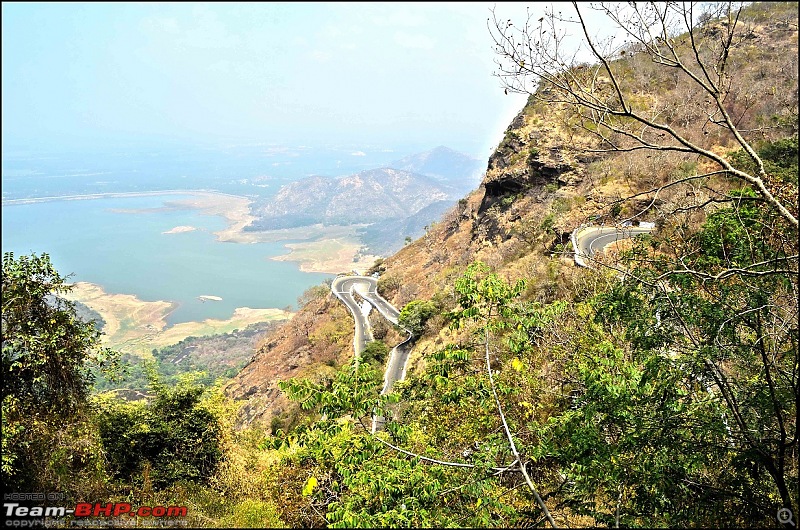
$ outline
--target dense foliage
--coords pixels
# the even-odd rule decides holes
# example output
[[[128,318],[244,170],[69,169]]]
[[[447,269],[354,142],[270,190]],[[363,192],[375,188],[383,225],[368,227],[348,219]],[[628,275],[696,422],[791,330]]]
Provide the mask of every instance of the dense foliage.
[[[437,313],[437,308],[431,301],[415,300],[405,305],[401,311],[398,320],[398,324],[410,332],[415,336],[421,335],[424,329],[425,324],[433,315]]]
[[[155,488],[163,488],[180,481],[208,482],[214,474],[221,457],[220,443],[221,429],[219,422],[213,413],[202,405],[201,398],[206,388],[186,381],[172,388],[166,386],[151,373],[151,387],[156,393],[150,402],[139,401],[130,403],[100,399],[98,405],[98,420],[100,436],[106,453],[109,474],[115,479],[125,481],[142,479],[144,470],[148,469],[147,478]]]
[[[185,378],[176,385],[162,383],[153,369],[150,373],[150,401],[124,402],[106,395],[91,396],[90,392],[96,373],[110,379],[117,370],[118,354],[100,346],[100,334],[92,322],[81,321],[73,304],[61,296],[70,289],[45,254],[15,257],[11,252],[3,257],[2,284],[3,403],[2,408],[2,471],[4,492],[53,492],[66,495],[66,502],[130,502],[132,489],[149,492],[172,489],[177,483],[186,485],[178,497],[185,503],[193,501],[185,496],[188,486],[198,500],[198,515],[209,508],[204,500],[214,483],[219,489],[229,487],[232,473],[244,474],[231,454],[223,463],[224,432],[232,427],[222,418],[231,417],[230,408],[217,402],[222,398],[207,395],[206,388]],[[219,519],[233,524],[257,518],[258,524],[276,517],[273,506],[252,496],[226,510],[215,508]],[[160,499],[176,503],[175,490]]]
[[[65,487],[73,482],[73,474],[91,481],[101,467],[101,458],[91,427],[85,417],[87,400],[91,383],[91,367],[115,361],[113,354],[99,345],[100,334],[94,326],[77,318],[74,305],[60,296],[69,290],[64,278],[54,268],[47,254],[15,257],[13,253],[4,253],[2,269],[2,423],[2,472],[4,488],[8,489],[12,484],[25,489]]]
[[[613,281],[586,300],[543,304],[523,301],[524,283],[508,284],[482,264],[474,264],[454,286],[460,306],[450,315],[454,325],[471,328],[473,339],[452,344],[428,357],[425,370],[399,385],[396,412],[385,433],[369,434],[370,416],[394,398],[377,399],[375,374],[353,366],[328,383],[292,382],[282,386],[307,409],[319,412],[312,423],[273,443],[282,448],[286,465],[302,463],[306,501],[335,526],[528,524],[545,518],[513,463],[522,457],[562,522],[634,526],[771,526],[779,506],[793,506],[797,489],[796,397],[797,393],[797,328],[791,326],[789,284],[778,274],[735,279],[722,284],[691,275],[672,274],[667,292],[650,290],[644,274],[659,275],[658,260],[641,260],[624,282]],[[704,248],[697,258],[715,263],[724,257],[717,237],[720,223],[748,224],[746,213],[730,209],[712,214],[693,240]],[[737,248],[749,244],[743,234],[733,234],[725,259],[735,259]],[[658,244],[646,238],[631,253],[631,259]],[[302,524],[322,524],[318,516],[296,520]],[[764,325],[773,330],[782,322],[782,333],[764,335]],[[502,430],[507,420],[515,450]],[[403,511],[414,503],[414,514]],[[485,368],[484,349],[491,368]]]
[[[389,347],[381,340],[374,340],[368,343],[367,343],[364,349],[361,353],[361,361],[379,366],[381,366],[386,362],[389,351]]]

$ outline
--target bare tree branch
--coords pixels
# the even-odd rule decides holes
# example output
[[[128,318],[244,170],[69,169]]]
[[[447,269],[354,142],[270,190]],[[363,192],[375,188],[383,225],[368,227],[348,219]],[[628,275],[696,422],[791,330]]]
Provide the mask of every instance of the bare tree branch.
[[[732,117],[725,103],[730,94],[732,81],[727,69],[732,49],[740,43],[736,39],[741,9],[729,3],[721,6],[714,15],[724,17],[724,34],[715,49],[710,43],[710,38],[699,38],[693,4],[655,3],[629,4],[624,7],[633,18],[623,18],[618,4],[600,4],[597,9],[611,20],[641,47],[655,63],[682,72],[692,85],[705,95],[713,110],[707,118],[733,137],[753,162],[756,170],[752,173],[731,164],[726,158],[692,140],[665,119],[659,117],[662,111],[640,110],[631,101],[631,94],[625,89],[612,61],[613,52],[600,49],[588,28],[579,3],[572,2],[586,46],[598,63],[595,67],[579,64],[572,58],[562,56],[561,43],[564,34],[559,35],[556,22],[568,22],[551,14],[540,20],[538,31],[531,27],[530,14],[523,29],[499,21],[493,9],[490,30],[499,57],[497,74],[506,90],[529,94],[539,100],[564,105],[582,118],[581,127],[600,142],[599,146],[586,149],[593,152],[632,152],[640,150],[670,151],[696,154],[717,165],[729,175],[750,184],[764,200],[794,227],[798,228],[798,219],[767,185],[768,177],[763,162],[737,125],[756,100],[745,95],[744,108],[736,119]],[[679,27],[672,21],[676,17],[682,21],[686,39],[679,39],[680,50],[673,35]],[[699,72],[695,72],[682,58],[683,48],[688,49]],[[602,70],[614,96],[607,98],[599,74]],[[627,146],[614,140],[609,134],[633,142]],[[638,132],[631,129],[634,122],[642,127]],[[659,132],[669,142],[657,141]],[[535,81],[532,87],[527,86],[528,79]],[[688,103],[698,98],[687,98]]]

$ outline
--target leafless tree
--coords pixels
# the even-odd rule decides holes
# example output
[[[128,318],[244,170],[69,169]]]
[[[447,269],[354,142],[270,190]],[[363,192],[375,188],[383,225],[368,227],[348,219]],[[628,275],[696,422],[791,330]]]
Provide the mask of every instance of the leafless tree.
[[[537,19],[531,13],[522,25],[498,19],[494,9],[489,24],[497,59],[497,74],[506,91],[531,94],[532,98],[571,113],[574,125],[585,133],[587,151],[601,152],[666,151],[694,155],[712,164],[712,170],[671,182],[664,186],[722,174],[746,182],[791,225],[798,228],[796,197],[771,180],[752,142],[764,136],[773,125],[753,126],[748,118],[760,100],[772,99],[778,115],[785,117],[785,128],[797,128],[797,59],[774,70],[774,77],[762,83],[737,75],[737,63],[748,59],[740,51],[753,36],[751,27],[739,19],[744,2],[703,4],[670,2],[586,3],[573,2],[574,17],[551,11]],[[732,140],[753,160],[754,171],[738,166],[710,147],[708,138]],[[604,39],[595,37],[588,24],[587,10],[600,13],[616,33]],[[576,35],[583,41],[580,47],[569,46]],[[787,28],[796,36],[798,28]]]

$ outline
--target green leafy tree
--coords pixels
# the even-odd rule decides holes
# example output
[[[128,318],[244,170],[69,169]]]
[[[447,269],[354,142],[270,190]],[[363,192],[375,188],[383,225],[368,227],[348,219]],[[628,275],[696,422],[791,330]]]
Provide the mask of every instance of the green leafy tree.
[[[663,245],[658,235],[637,242],[625,257],[626,275],[579,307],[582,323],[559,334],[568,337],[561,381],[568,393],[541,432],[541,452],[555,457],[565,478],[564,504],[602,524],[640,526],[670,525],[739,526],[773,526],[778,508],[797,508],[798,426],[797,274],[791,263],[798,243],[785,222],[750,190],[740,190],[741,202],[709,213],[699,230],[669,239],[670,245]]]
[[[486,371],[492,395],[508,446],[518,468],[545,517],[552,527],[557,526],[528,472],[528,459],[520,452],[512,426],[507,419],[493,373],[491,343],[493,334],[504,331],[514,324],[515,318],[521,313],[515,306],[515,302],[525,289],[525,280],[520,280],[512,285],[500,278],[481,262],[470,265],[464,275],[456,281],[455,288],[461,308],[450,314],[454,327],[459,327],[464,319],[479,321],[480,325],[476,331],[483,336],[483,347]]]
[[[390,350],[388,346],[383,341],[375,340],[366,344],[364,349],[361,354],[361,359],[366,362],[374,364],[378,366],[382,366]]]
[[[96,474],[101,465],[94,433],[86,421],[88,393],[93,379],[91,367],[111,367],[117,357],[111,351],[100,346],[100,333],[93,325],[77,318],[74,305],[62,297],[70,288],[51,263],[48,254],[15,257],[13,253],[4,253],[2,269],[2,396],[3,448],[2,467],[3,482],[6,489],[71,489],[77,476],[85,473]]]
[[[380,395],[381,382],[378,373],[367,364],[352,362],[327,381],[291,380],[280,383],[280,387],[305,410],[315,414],[304,427],[269,439],[264,448],[275,451],[280,463],[274,472],[282,492],[288,492],[282,517],[293,526],[368,527],[416,527],[513,525],[521,520],[510,505],[502,500],[503,494],[513,493],[497,477],[509,469],[492,465],[497,452],[478,455],[469,463],[455,461],[429,445],[424,446],[425,433],[412,426],[388,420],[385,431],[373,434],[370,425],[373,412],[391,420],[392,414],[388,405],[397,402],[397,395]],[[419,452],[403,449],[400,445],[413,446]]]
[[[534,463],[522,453],[530,444],[527,427],[522,427],[518,417],[507,418],[506,409],[516,413],[530,403],[517,407],[514,396],[519,394],[506,376],[498,379],[495,355],[488,350],[505,343],[500,339],[517,332],[517,316],[524,282],[509,285],[481,264],[474,264],[455,285],[460,307],[451,314],[453,321],[476,332],[479,348],[451,346],[433,354],[423,373],[398,384],[399,393],[381,396],[379,375],[366,363],[355,363],[336,374],[331,381],[289,380],[279,386],[306,411],[315,412],[307,426],[271,440],[270,446],[283,452],[283,472],[299,465],[303,472],[293,475],[296,490],[306,501],[295,509],[302,513],[326,513],[325,521],[332,526],[485,526],[495,524],[517,526],[542,517],[556,526],[528,471]],[[510,368],[511,377],[524,377],[519,361],[503,355],[502,362]],[[373,413],[387,418],[384,430],[373,434],[370,429]],[[526,312],[524,318],[542,325],[545,319]],[[305,525],[321,523],[313,517],[294,522]]]
[[[107,456],[110,474],[117,480],[130,480],[137,484],[144,480],[143,471],[148,468],[149,479],[155,488],[164,488],[178,481],[191,481],[203,484],[208,483],[216,470],[222,456],[221,446],[222,428],[218,419],[201,401],[207,388],[192,381],[190,376],[185,376],[178,385],[169,387],[160,381],[153,367],[149,370],[150,387],[156,393],[152,402],[127,402],[98,398],[100,433]]]
[[[416,338],[423,334],[425,324],[432,316],[436,314],[437,310],[436,306],[430,301],[414,300],[405,305],[401,311],[398,320],[398,324],[412,333]]]

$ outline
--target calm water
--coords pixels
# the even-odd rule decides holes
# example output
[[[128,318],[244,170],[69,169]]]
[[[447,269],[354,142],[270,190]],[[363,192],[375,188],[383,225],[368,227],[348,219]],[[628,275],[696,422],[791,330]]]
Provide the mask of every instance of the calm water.
[[[73,274],[69,281],[85,281],[102,285],[108,293],[134,294],[146,301],[163,300],[177,302],[180,306],[167,318],[170,324],[213,318],[229,318],[236,307],[267,308],[295,306],[297,298],[307,287],[320,284],[332,275],[303,273],[295,263],[271,261],[269,257],[285,254],[284,242],[276,243],[241,244],[216,241],[213,232],[226,226],[226,220],[220,217],[200,214],[197,210],[160,210],[165,202],[187,198],[177,195],[57,201],[28,204],[3,205],[2,210],[2,252],[13,251],[16,255],[47,252],[60,274]],[[162,233],[182,225],[197,227],[197,231],[171,234]],[[220,296],[222,301],[201,302],[196,298],[201,295]],[[125,213],[114,210],[156,209],[145,213]]]

